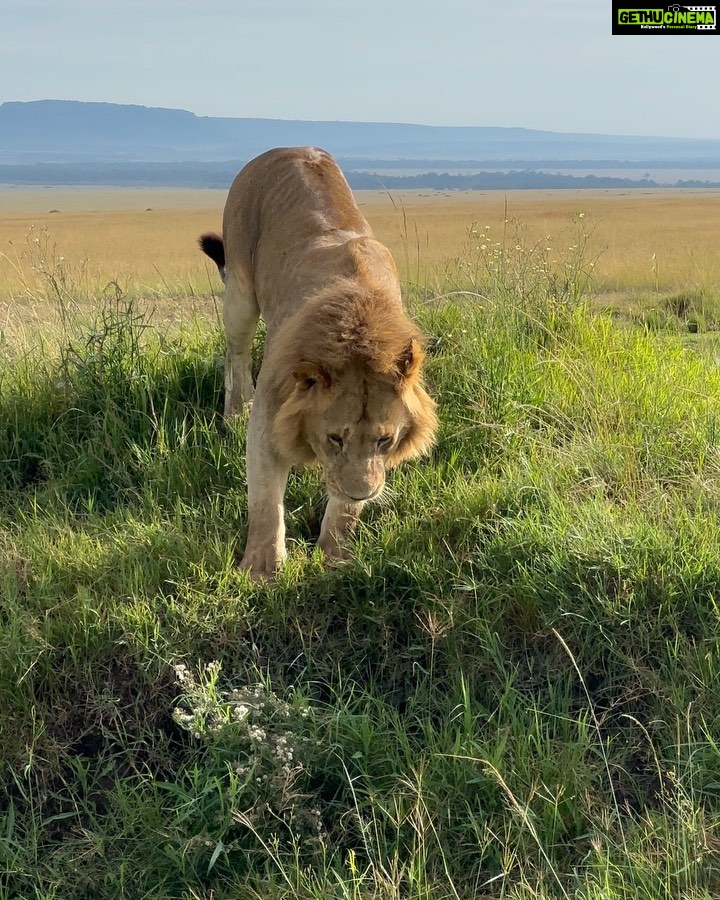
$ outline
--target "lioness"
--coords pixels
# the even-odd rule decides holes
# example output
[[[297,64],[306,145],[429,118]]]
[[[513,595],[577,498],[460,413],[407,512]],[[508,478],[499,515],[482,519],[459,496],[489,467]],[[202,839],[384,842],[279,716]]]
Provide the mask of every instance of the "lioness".
[[[307,147],[272,149],[248,163],[232,182],[223,215],[223,234],[202,234],[199,247],[217,264],[225,284],[223,316],[227,340],[225,379],[225,417],[232,416],[251,406],[247,437],[248,535],[241,566],[255,579],[271,577],[286,556],[283,496],[291,465],[322,465],[329,498],[317,544],[328,557],[346,557],[345,544],[366,501],[376,498],[384,488],[386,469],[429,450],[437,428],[435,404],[421,384],[420,369],[423,357],[420,333],[403,310],[398,275],[390,252],[375,238],[335,160],[324,150]],[[255,389],[251,373],[251,347],[260,314],[267,325],[264,355]]]

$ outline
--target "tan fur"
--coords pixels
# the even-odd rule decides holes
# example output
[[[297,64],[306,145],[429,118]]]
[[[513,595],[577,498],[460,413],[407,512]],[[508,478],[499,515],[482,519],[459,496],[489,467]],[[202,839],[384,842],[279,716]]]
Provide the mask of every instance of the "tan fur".
[[[340,557],[365,502],[383,491],[386,469],[429,450],[437,428],[435,405],[421,384],[422,336],[402,308],[399,280],[390,252],[374,238],[338,166],[327,153],[316,148],[273,149],[251,161],[233,181],[224,211],[222,244],[216,235],[203,235],[200,246],[217,262],[226,284],[223,314],[227,338],[225,415],[231,416],[251,407],[247,438],[248,536],[242,564],[254,578],[270,577],[285,558],[283,497],[290,466],[321,464],[330,498],[317,545],[329,556]],[[265,352],[256,387],[251,378],[251,348],[259,314],[266,323]]]

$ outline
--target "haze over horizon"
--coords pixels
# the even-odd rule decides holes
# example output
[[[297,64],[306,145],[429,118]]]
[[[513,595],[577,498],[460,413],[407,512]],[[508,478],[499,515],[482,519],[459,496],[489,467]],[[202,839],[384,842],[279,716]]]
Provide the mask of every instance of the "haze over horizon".
[[[720,90],[719,42],[711,36],[612,36],[610,3],[605,0],[549,0],[541,4],[521,0],[493,8],[473,0],[366,0],[362,5],[342,6],[334,0],[244,0],[218,0],[209,11],[192,0],[108,0],[101,5],[89,0],[5,0],[0,17],[4,41],[0,62],[0,101],[55,99],[95,101],[188,110],[199,116],[280,118],[292,120],[386,122],[438,125],[517,127],[558,132],[691,138],[720,138],[720,120],[708,106]]]

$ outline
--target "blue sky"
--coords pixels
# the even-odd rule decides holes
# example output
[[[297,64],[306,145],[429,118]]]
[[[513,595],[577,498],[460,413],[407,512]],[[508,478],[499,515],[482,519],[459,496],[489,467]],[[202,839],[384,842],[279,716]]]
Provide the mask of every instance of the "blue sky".
[[[105,101],[188,109],[200,115],[407,122],[458,125],[518,126],[559,131],[720,138],[720,36],[611,36],[611,0],[436,0],[155,0],[0,0],[0,101],[54,98]]]

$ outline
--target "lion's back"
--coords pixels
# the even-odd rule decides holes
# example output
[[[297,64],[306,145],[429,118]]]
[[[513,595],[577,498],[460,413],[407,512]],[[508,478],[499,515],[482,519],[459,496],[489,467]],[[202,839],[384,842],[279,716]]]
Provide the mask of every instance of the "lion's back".
[[[229,255],[233,253],[235,242],[240,241],[256,246],[262,233],[263,249],[269,244],[289,246],[334,233],[353,235],[373,235],[369,225],[357,206],[351,190],[339,166],[326,151],[313,147],[274,148],[253,160],[243,168],[232,183],[225,208],[223,227]]]
[[[308,298],[337,277],[355,277],[362,262],[352,247],[364,242],[375,243],[371,228],[362,214],[338,165],[327,152],[314,147],[274,148],[251,161],[237,176],[230,189],[224,215],[223,234],[228,271],[240,269],[240,278],[251,281],[261,313],[270,331]],[[392,260],[382,265],[384,279],[392,278]]]

